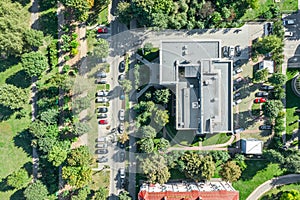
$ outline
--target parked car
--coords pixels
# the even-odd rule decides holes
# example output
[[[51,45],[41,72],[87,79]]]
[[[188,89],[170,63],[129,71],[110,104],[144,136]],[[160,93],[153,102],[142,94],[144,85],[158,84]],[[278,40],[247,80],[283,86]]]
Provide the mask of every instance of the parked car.
[[[260,92],[255,93],[255,96],[258,97],[266,97],[270,94],[267,92],[260,91]]]
[[[125,98],[125,94],[123,89],[121,89],[120,92],[120,100],[124,100]]]
[[[242,99],[239,99],[233,102],[233,106],[235,106],[242,102]]]
[[[120,74],[118,77],[118,80],[119,82],[125,80],[125,75],[124,74]]]
[[[124,162],[125,160],[125,152],[121,151],[123,152],[120,152],[119,157],[120,162]]]
[[[106,142],[106,137],[100,137],[96,139],[96,142]]]
[[[108,158],[103,156],[104,157],[101,157],[97,159],[96,158],[96,162],[103,163],[108,161]]]
[[[232,46],[230,46],[229,49],[229,56],[230,58],[234,57],[235,51],[234,47]]]
[[[237,134],[242,132],[246,129],[242,128],[240,128],[235,130],[234,129],[234,134]]]
[[[292,37],[293,36],[293,32],[289,31],[285,31],[284,36],[287,37]]]
[[[119,173],[120,173],[120,177],[121,179],[125,179],[125,169],[124,168],[120,168]]]
[[[100,27],[97,29],[97,33],[108,33],[108,28],[106,27]]]
[[[228,47],[227,46],[223,46],[223,55],[224,57],[228,57],[229,56]]]
[[[256,98],[254,101],[254,103],[263,103],[267,101],[266,99],[261,97],[262,98]]]
[[[241,50],[240,45],[237,45],[235,48],[236,55],[238,58],[241,54]]]
[[[237,83],[239,83],[243,81],[243,79],[244,78],[240,77],[234,80],[235,85]]]
[[[124,129],[124,124],[122,123],[121,122],[119,126],[118,130],[119,128],[119,133],[123,133]]]
[[[272,125],[261,125],[260,127],[259,125],[259,130],[271,130],[272,129]]]
[[[233,63],[233,66],[234,68],[240,66],[242,63],[243,62],[239,59],[237,60]]]
[[[97,97],[96,99],[96,103],[105,103],[109,101],[106,97]]]
[[[268,90],[273,90],[274,88],[274,86],[268,85],[262,85],[260,89],[263,90],[270,91]]]
[[[296,20],[294,19],[285,19],[284,18],[283,23],[284,26],[289,25],[294,25]]]
[[[98,148],[105,148],[106,149],[108,145],[106,144],[108,143],[99,143],[98,145],[97,143],[95,147]]]
[[[111,133],[115,133],[116,132],[116,128],[112,128],[111,131]]]
[[[97,109],[99,113],[107,113],[108,112],[108,108],[106,107],[98,107]]]
[[[97,115],[97,118],[102,119],[107,118],[107,114],[105,113],[101,113]]]
[[[106,149],[97,149],[95,152],[95,154],[107,154],[108,152],[108,150]]]
[[[99,74],[98,72],[96,76],[99,78],[106,78],[107,76],[105,72],[104,71],[100,71]]]
[[[98,92],[97,90],[96,96],[100,97],[104,97],[108,96],[108,91],[100,90]]]
[[[125,71],[125,62],[123,61],[122,60],[119,64],[119,72],[121,73]]]
[[[244,70],[241,68],[236,68],[238,69],[234,70],[233,75],[235,75],[240,73]]]
[[[96,84],[105,84],[108,82],[106,80],[101,78],[97,78],[95,81]]]
[[[120,142],[118,143],[120,148],[123,149],[125,148],[125,144],[122,143]]]
[[[236,99],[236,98],[240,97],[241,93],[240,92],[236,92],[238,93],[235,93],[233,97]]]
[[[123,109],[122,108],[119,112],[119,117],[120,121],[124,121],[125,115],[125,110]]]
[[[99,124],[104,125],[108,124],[108,120],[106,119],[102,119],[104,120],[99,120]]]

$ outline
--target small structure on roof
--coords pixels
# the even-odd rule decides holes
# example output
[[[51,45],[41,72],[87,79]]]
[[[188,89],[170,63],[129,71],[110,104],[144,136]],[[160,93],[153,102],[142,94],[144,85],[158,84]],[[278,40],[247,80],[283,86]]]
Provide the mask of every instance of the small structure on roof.
[[[260,155],[262,154],[263,146],[263,141],[258,140],[253,138],[250,138],[246,139],[242,139],[241,142],[241,147],[242,153],[250,155]]]
[[[259,65],[259,70],[266,69],[267,69],[270,74],[273,74],[274,72],[274,61],[270,60],[264,60],[260,62]]]

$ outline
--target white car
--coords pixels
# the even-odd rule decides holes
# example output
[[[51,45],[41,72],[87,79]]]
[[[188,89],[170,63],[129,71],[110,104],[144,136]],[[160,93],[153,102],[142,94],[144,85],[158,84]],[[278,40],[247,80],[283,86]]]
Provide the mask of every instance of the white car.
[[[243,72],[243,69],[241,68],[236,68],[238,69],[234,70],[233,75],[239,74],[239,73]]]
[[[292,37],[293,36],[293,32],[289,31],[286,31],[284,34],[285,37]]]
[[[242,99],[239,99],[233,102],[233,106],[235,106],[242,102]]]
[[[120,178],[122,179],[125,179],[125,169],[124,168],[120,168],[120,172],[119,170],[120,174]]]
[[[104,97],[108,95],[108,91],[100,90],[98,92],[97,90],[96,96],[100,97]]]
[[[229,57],[232,57],[230,58],[234,57],[235,51],[234,47],[232,46],[230,46],[229,49]]]
[[[295,19],[284,19],[283,21],[283,25],[294,25],[295,23]]]
[[[244,131],[246,129],[242,128],[240,128],[235,130],[234,129],[234,134],[240,133]]]
[[[125,115],[125,110],[123,109],[122,108],[119,112],[119,117],[120,121],[124,121]]]
[[[233,97],[236,99],[238,96],[239,98],[241,94],[242,93],[239,92],[235,93]]]

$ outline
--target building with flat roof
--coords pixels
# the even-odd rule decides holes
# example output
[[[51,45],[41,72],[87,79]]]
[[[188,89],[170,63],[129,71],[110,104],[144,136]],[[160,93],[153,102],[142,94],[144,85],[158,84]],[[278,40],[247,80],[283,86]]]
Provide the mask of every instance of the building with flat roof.
[[[211,182],[189,183],[170,183],[161,185],[159,184],[143,184],[140,189],[138,196],[138,200],[180,200],[184,199],[195,200],[239,200],[239,192],[234,189],[229,183],[222,181],[221,182],[217,181],[209,181]]]
[[[242,139],[241,142],[241,149],[242,153],[250,155],[260,155],[262,154],[263,146],[263,141],[258,140],[253,138],[250,138],[246,139]]]
[[[220,55],[221,53],[221,46],[220,41],[216,40],[201,41],[199,40],[185,40],[181,41],[161,41],[160,51],[159,84],[164,85],[172,89],[176,95],[176,130],[195,130],[197,134],[228,132],[233,132],[232,105],[232,60],[222,60]]]

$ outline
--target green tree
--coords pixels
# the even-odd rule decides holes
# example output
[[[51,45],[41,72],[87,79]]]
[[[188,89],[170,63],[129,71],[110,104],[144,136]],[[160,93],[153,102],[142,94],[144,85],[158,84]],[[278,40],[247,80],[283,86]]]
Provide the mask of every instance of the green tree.
[[[46,187],[41,181],[38,180],[28,186],[25,190],[24,192],[24,196],[26,199],[27,200],[38,200],[36,199],[42,200],[46,200],[48,196],[48,191]]]
[[[211,155],[213,159],[217,166],[218,165],[219,165],[226,162],[230,159],[230,156],[227,151],[211,151],[210,154]]]
[[[267,101],[263,106],[264,106],[263,112],[264,111],[265,116],[269,117],[272,120],[276,118],[279,112],[283,109],[283,105],[281,101],[277,100],[269,100],[271,101]]]
[[[170,145],[169,141],[164,138],[160,138],[158,144],[157,142],[157,146],[158,150],[163,150],[161,151],[167,150],[170,146]]]
[[[140,134],[142,139],[152,139],[156,137],[156,133],[157,134],[155,129],[149,125],[147,126],[142,126],[139,130],[139,134]]]
[[[58,142],[56,138],[50,137],[46,136],[48,137],[43,137],[38,139],[38,146],[39,150],[45,153],[46,153],[50,152],[53,148]]]
[[[273,24],[273,34],[277,36],[278,37],[283,39],[284,37],[284,27],[281,21],[279,19],[277,22],[276,20]]]
[[[83,200],[87,199],[88,196],[91,192],[89,188],[86,187],[84,188],[79,189],[78,194],[76,196],[72,196],[71,200]]]
[[[300,173],[300,156],[296,154],[293,154],[286,157],[285,161],[284,166],[287,170],[288,172],[293,173]]]
[[[274,97],[275,99],[280,100],[284,98],[285,98],[286,94],[285,96],[285,90],[280,86],[275,86],[274,89],[274,93],[273,91]]]
[[[56,124],[58,123],[58,117],[59,111],[56,109],[53,108],[49,109],[41,113],[39,117],[41,121],[47,124],[47,125]]]
[[[140,147],[141,150],[146,153],[152,153],[154,150],[154,143],[152,139],[146,138],[147,139],[143,139],[139,141]]]
[[[68,183],[68,184],[77,188],[81,188],[87,185],[92,179],[92,171],[90,167],[86,166],[64,166],[62,169],[62,176]]]
[[[128,192],[126,191],[122,191],[121,193],[120,191],[119,197],[118,195],[119,200],[132,200],[132,198],[130,197]]]
[[[166,183],[169,179],[170,177],[170,173],[167,166],[163,156],[159,154],[155,154],[148,156],[144,159],[141,162],[141,168],[148,180],[152,183],[157,183],[162,184]]]
[[[125,25],[129,25],[131,20],[132,20],[132,11],[131,4],[128,2],[124,2],[120,1],[117,6],[117,11],[116,13],[118,17],[118,20],[122,23],[127,24]]]
[[[168,112],[167,110],[163,110],[157,109],[155,113],[154,120],[158,125],[163,127],[164,126],[169,122],[169,117]]]
[[[86,133],[91,129],[89,125],[89,124],[82,122],[77,122],[73,124],[73,132],[76,136],[80,136]]]
[[[216,12],[213,12],[212,16],[212,20],[214,24],[217,24],[221,22],[222,18],[221,14],[219,12],[215,11]]]
[[[22,168],[17,171],[13,172],[12,174],[8,176],[7,180],[7,184],[12,187],[17,188],[15,189],[20,189],[26,187],[30,181],[30,177],[28,175],[27,171],[24,169]]]
[[[22,89],[10,84],[4,84],[0,86],[0,104],[1,104],[12,109],[19,109],[24,107],[24,105],[26,105],[28,99],[28,95],[25,90]]]
[[[242,171],[246,169],[247,168],[247,164],[245,162],[245,156],[241,154],[236,154],[234,158],[234,162],[235,161],[238,166],[239,164],[239,166]]]
[[[285,159],[283,155],[279,152],[273,149],[270,149],[263,152],[263,157],[269,161],[270,162],[283,164],[285,161]]]
[[[50,163],[51,161],[53,165],[57,167],[61,165],[66,159],[68,154],[67,150],[62,147],[57,145],[58,146],[54,145],[48,154],[48,159]]]
[[[75,19],[81,21],[86,21],[88,18],[88,12],[89,10],[92,6],[88,0],[62,0],[62,3],[67,7],[73,10],[73,11],[75,15]]]
[[[43,42],[44,36],[42,31],[38,31],[33,29],[28,29],[28,30],[24,32],[24,48],[29,49],[35,48],[39,47],[43,45]]]
[[[93,200],[106,200],[108,196],[108,192],[109,192],[106,188],[102,187],[100,187],[99,190],[96,191],[92,199]]]
[[[257,82],[266,82],[268,78],[268,69],[264,68],[264,69],[256,71],[256,73],[254,75],[254,81]]]
[[[100,38],[96,44],[95,45],[93,51],[93,55],[99,58],[106,58],[108,56],[109,52],[109,43],[104,39]]]
[[[227,163],[223,165],[221,171],[220,169],[219,173],[223,180],[231,182],[237,181],[240,178],[241,174],[241,170],[239,166],[233,161],[228,161]]]
[[[263,37],[265,38],[260,39],[255,43],[253,44],[253,48],[260,54],[266,54],[272,52],[270,53],[277,52],[283,52],[283,44],[280,38],[274,35],[271,35],[267,36]]]
[[[300,192],[297,190],[292,189],[292,190],[282,192],[282,194],[280,194],[280,196],[279,200],[299,200],[300,198]]]
[[[21,59],[23,68],[28,75],[32,77],[37,76],[35,77],[40,77],[41,74],[49,67],[47,57],[41,53],[39,52],[29,52],[31,53],[27,53],[23,54]]]
[[[121,84],[123,88],[125,93],[129,93],[132,89],[132,82],[128,79],[123,79],[125,80],[121,80],[120,83]]]
[[[149,52],[151,52],[152,48],[153,48],[153,44],[148,42],[149,43],[145,43],[144,47],[143,47],[145,54]]]
[[[72,102],[72,110],[75,111],[73,112],[78,114],[82,111],[90,107],[90,102],[91,104],[89,97],[87,96],[83,97],[79,97],[75,98]]]
[[[170,95],[171,95],[170,92],[170,90],[168,89],[162,89],[160,90],[156,90],[154,94],[155,100],[157,103],[161,103],[165,104],[168,103]]]
[[[269,78],[269,82],[274,85],[281,86],[283,86],[285,83],[287,79],[286,75],[279,73],[275,73]]]
[[[71,166],[89,166],[91,164],[92,160],[92,156],[87,146],[80,146],[79,148],[73,149],[72,150],[68,156],[67,161],[67,163]]]

